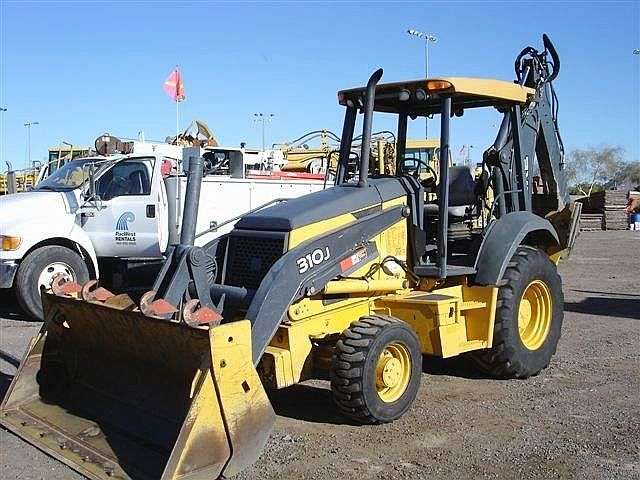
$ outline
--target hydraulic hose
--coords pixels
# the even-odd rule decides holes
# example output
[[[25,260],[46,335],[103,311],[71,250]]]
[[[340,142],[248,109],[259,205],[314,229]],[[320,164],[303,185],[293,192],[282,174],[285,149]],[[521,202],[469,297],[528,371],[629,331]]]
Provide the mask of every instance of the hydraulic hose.
[[[543,43],[546,51],[548,51],[552,59],[553,65],[553,70],[551,74],[546,81],[551,82],[557,77],[560,70],[560,60],[556,50],[553,44],[547,35],[543,33]]]

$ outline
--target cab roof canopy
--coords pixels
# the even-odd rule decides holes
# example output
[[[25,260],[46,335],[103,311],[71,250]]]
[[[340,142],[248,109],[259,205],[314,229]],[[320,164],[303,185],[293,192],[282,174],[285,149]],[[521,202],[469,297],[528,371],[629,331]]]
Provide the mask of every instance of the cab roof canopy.
[[[443,77],[382,84],[376,85],[375,111],[392,113],[407,112],[411,117],[439,113],[441,106],[441,97],[451,94],[453,99],[452,111],[456,112],[469,108],[492,106],[501,109],[517,103],[522,104],[535,94],[535,90],[512,82],[490,79],[462,77]],[[360,87],[341,91],[337,94],[340,105],[355,105],[359,107],[363,105],[367,87]]]

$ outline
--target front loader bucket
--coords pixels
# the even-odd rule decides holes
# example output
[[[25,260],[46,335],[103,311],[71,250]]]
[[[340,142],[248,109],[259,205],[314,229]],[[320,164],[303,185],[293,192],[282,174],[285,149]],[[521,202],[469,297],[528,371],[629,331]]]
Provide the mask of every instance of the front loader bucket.
[[[0,408],[0,423],[27,441],[92,479],[210,479],[233,475],[256,460],[269,435],[275,416],[252,362],[250,322],[245,320],[208,328],[192,328],[184,324],[148,317],[139,312],[119,310],[97,303],[43,294],[45,324],[30,346]]]

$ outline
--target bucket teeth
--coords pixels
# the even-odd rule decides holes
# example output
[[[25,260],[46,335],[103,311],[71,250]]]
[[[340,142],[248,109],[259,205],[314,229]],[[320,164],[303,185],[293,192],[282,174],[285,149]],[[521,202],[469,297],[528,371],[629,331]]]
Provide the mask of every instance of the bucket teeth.
[[[63,274],[57,274],[53,279],[51,286],[51,290],[55,295],[64,297],[71,296],[75,296],[81,291],[82,287],[77,283],[73,281],[68,280]]]
[[[164,299],[155,299],[156,292],[152,290],[147,292],[141,297],[140,304],[140,309],[145,315],[158,318],[169,319],[172,315],[178,311],[177,308],[172,305]]]
[[[223,317],[216,311],[205,306],[200,307],[200,303],[198,299],[193,299],[186,302],[183,311],[183,317],[186,323],[191,326],[198,326],[207,325],[214,326],[219,325]]]
[[[119,294],[110,297],[105,300],[104,303],[106,305],[119,310],[133,310],[136,306],[135,302],[131,298],[128,294]]]
[[[80,294],[82,299],[86,301],[97,301],[104,302],[114,296],[114,294],[108,290],[102,287],[97,287],[97,280],[91,280],[82,286]]]

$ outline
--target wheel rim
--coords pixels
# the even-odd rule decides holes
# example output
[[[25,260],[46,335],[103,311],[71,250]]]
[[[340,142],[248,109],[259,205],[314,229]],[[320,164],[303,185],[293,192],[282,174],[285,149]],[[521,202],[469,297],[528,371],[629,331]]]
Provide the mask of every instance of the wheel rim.
[[[63,262],[53,262],[46,266],[42,271],[38,279],[38,290],[42,287],[50,288],[54,277],[60,273],[66,281],[76,281],[76,275],[72,268],[67,264]]]
[[[376,387],[378,395],[383,402],[390,403],[399,399],[407,389],[411,374],[411,358],[408,349],[403,345],[399,343],[393,343],[386,346],[379,356],[376,368]]]
[[[533,280],[527,287],[523,293],[519,306],[518,313],[518,325],[520,338],[525,347],[530,350],[537,350],[543,344],[547,337],[550,329],[552,316],[552,298],[548,287],[542,280]]]

